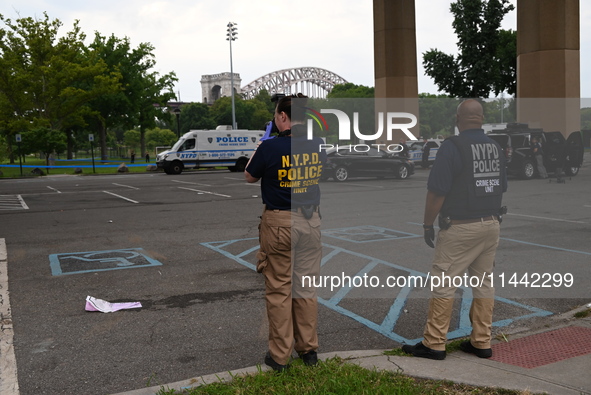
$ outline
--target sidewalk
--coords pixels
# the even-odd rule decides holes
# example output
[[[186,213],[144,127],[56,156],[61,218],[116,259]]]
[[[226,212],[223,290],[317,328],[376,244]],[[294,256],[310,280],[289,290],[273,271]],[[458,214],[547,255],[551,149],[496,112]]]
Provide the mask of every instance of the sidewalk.
[[[493,387],[558,395],[568,395],[591,394],[591,315],[584,318],[573,318],[574,314],[588,309],[589,304],[570,312],[556,316],[540,318],[528,328],[506,335],[508,342],[495,340],[492,345],[493,357],[489,359],[484,359],[459,351],[449,354],[443,362],[407,356],[389,356],[383,354],[384,350],[348,351],[319,354],[320,360],[337,356],[368,369],[389,370],[415,377],[438,380],[446,380],[478,386]],[[233,376],[241,374],[254,374],[258,372],[259,367],[255,366],[242,369],[193,378],[179,382],[121,393],[117,395],[154,395],[162,388],[180,390],[220,381],[230,381]],[[266,370],[270,369],[262,364],[260,369]]]

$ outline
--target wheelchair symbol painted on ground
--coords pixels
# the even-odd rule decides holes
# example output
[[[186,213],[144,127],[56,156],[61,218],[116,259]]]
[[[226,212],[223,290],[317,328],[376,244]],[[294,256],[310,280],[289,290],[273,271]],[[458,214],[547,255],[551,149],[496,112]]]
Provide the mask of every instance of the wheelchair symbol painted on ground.
[[[160,262],[152,258],[141,248],[99,251],[70,253],[54,254],[49,256],[51,271],[54,276],[102,271],[146,267],[163,265]]]

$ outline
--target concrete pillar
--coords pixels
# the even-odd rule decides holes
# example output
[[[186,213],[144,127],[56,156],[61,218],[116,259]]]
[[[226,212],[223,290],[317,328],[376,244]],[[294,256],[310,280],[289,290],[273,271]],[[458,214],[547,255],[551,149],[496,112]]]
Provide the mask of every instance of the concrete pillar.
[[[374,30],[375,93],[376,99],[388,98],[387,111],[404,112],[410,112],[418,117],[418,87],[416,37],[415,8],[415,0],[374,0],[373,4]],[[376,104],[377,111],[385,111],[384,103],[378,100]],[[392,140],[397,143],[404,135],[400,132],[394,134]],[[410,130],[417,136],[419,132],[418,126]],[[383,136],[380,142],[385,142],[385,136]]]
[[[375,88],[376,97],[383,98],[418,97],[418,92],[416,34],[415,11],[415,0],[374,0],[374,34]]]
[[[567,137],[571,132],[580,130],[580,37],[579,0],[517,0],[517,77],[518,121],[542,128],[547,131],[560,131]]]

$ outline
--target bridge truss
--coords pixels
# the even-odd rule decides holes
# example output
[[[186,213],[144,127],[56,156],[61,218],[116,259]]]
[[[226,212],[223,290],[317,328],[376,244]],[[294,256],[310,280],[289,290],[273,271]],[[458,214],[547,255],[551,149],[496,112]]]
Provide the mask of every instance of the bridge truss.
[[[320,98],[325,98],[335,85],[347,83],[347,81],[338,75],[325,69],[313,67],[301,67],[297,68],[285,69],[267,74],[246,85],[241,88],[241,94],[246,99],[253,99],[262,89],[267,90],[270,94],[277,93],[291,94],[292,93],[303,93],[309,97]]]

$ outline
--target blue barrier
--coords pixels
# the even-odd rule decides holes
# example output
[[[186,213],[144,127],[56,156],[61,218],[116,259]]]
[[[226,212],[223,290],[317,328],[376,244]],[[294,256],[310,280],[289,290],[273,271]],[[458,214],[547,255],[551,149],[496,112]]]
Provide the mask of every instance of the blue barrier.
[[[92,165],[52,165],[48,166],[44,165],[22,165],[23,168],[57,169],[58,168],[92,168]],[[155,163],[144,163],[142,164],[124,164],[128,167],[141,167],[151,165],[155,165]],[[120,166],[120,162],[119,164],[94,165],[95,168],[100,167],[104,168],[113,167],[115,168]],[[22,166],[18,165],[4,164],[0,164],[0,168],[19,168]]]

